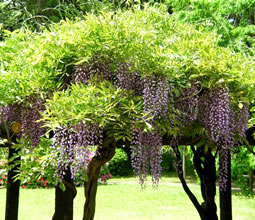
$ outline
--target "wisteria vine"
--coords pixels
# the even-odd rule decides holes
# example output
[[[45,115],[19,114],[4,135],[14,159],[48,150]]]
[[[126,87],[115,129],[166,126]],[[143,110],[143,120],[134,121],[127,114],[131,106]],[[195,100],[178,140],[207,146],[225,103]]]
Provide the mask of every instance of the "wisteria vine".
[[[10,104],[6,106],[1,106],[0,109],[0,114],[3,116],[1,117],[0,118],[0,122],[20,122],[21,120],[21,105],[19,104]]]
[[[131,127],[131,134],[132,138],[131,145],[131,161],[134,172],[139,176],[140,182],[143,185],[149,172],[151,172],[153,184],[157,185],[160,178],[161,168],[161,154],[162,138],[155,123],[157,119],[166,119],[168,114],[177,113],[177,120],[184,126],[191,126],[193,122],[197,122],[204,127],[208,140],[216,145],[220,156],[219,163],[219,181],[221,190],[226,190],[227,166],[228,154],[241,139],[245,137],[245,132],[248,128],[249,108],[248,103],[239,103],[239,105],[231,103],[229,88],[225,85],[220,85],[210,88],[203,88],[200,92],[201,86],[199,82],[191,82],[191,87],[179,90],[181,95],[175,96],[170,88],[168,78],[160,75],[156,75],[141,77],[138,72],[130,73],[130,63],[117,63],[114,75],[111,69],[109,63],[104,61],[100,58],[94,58],[89,65],[77,65],[72,76],[71,83],[78,83],[87,84],[89,79],[96,75],[98,80],[107,80],[113,82],[116,87],[129,91],[133,91],[133,95],[143,97],[143,102],[144,112],[148,113],[151,119],[148,121],[155,129],[149,133],[142,132],[142,128]],[[53,146],[58,159],[57,170],[57,174],[61,179],[69,166],[73,179],[78,172],[84,172],[91,158],[92,151],[91,146],[102,146],[103,136],[103,129],[97,125],[93,124],[85,124],[81,122],[68,128],[62,126],[54,131]],[[28,100],[29,105],[21,104],[14,104],[0,107],[0,112],[2,116],[0,120],[6,122],[20,122],[22,127],[22,135],[30,139],[33,146],[37,146],[40,142],[40,137],[45,134],[45,128],[40,120],[42,117],[40,113],[45,110],[44,102],[40,98],[33,97]]]
[[[159,116],[166,116],[168,108],[168,98],[169,86],[167,78],[165,78],[161,76],[149,76],[144,78],[143,82],[144,86],[143,92],[144,106],[144,111],[149,113],[149,114],[155,118]]]
[[[42,119],[42,117],[40,113],[41,112],[45,110],[44,102],[40,99],[34,97],[27,100],[29,101],[29,105],[25,105],[24,103],[20,104],[11,104],[6,106],[2,106],[1,109],[2,118],[3,122],[11,123],[19,122],[21,125],[21,130],[22,131],[15,135],[20,138],[22,136],[27,138],[32,141],[32,146],[37,146],[40,142],[40,137],[45,134],[46,130],[43,126],[43,122],[38,120]]]
[[[43,127],[43,122],[38,120],[42,119],[40,112],[43,112],[45,109],[44,101],[39,98],[32,97],[29,101],[29,106],[27,106],[23,105],[21,113],[21,115],[22,135],[29,138],[32,142],[32,146],[36,146],[40,143],[40,139],[42,135],[44,135],[46,131],[46,127]]]
[[[227,164],[229,152],[233,149],[234,144],[236,144],[240,137],[245,137],[245,132],[248,127],[248,104],[242,104],[243,108],[236,107],[230,102],[229,89],[225,86],[218,86],[204,91],[199,100],[199,119],[201,123],[205,128],[208,134],[209,140],[216,144],[217,148],[219,152],[219,180],[220,190],[224,191],[226,189],[228,168]],[[236,141],[235,136],[239,137]]]
[[[98,80],[100,81],[105,80],[112,81],[113,77],[113,75],[109,65],[107,62],[101,62],[100,59],[98,60],[95,59],[91,61],[91,64],[84,65],[80,65],[76,66],[74,73],[72,74],[72,78],[71,82],[74,83],[78,83],[87,84],[88,80],[92,78],[92,77],[96,75]]]
[[[196,120],[197,118],[198,110],[199,90],[201,86],[198,85],[200,84],[196,82],[192,82],[190,88],[186,88],[181,90],[180,95],[177,97],[175,97],[175,104],[174,106],[177,111],[178,109],[178,115],[177,117],[180,122],[184,125],[188,126],[192,124],[192,122]]]
[[[86,173],[86,169],[91,159],[96,152],[95,146],[96,148],[102,146],[103,132],[102,128],[94,124],[90,124],[86,125],[83,123],[78,123],[77,125],[73,125],[69,130],[65,127],[60,127],[54,131],[53,144],[54,151],[53,152],[54,157],[57,161],[56,170],[56,175],[59,179],[63,179],[64,176],[67,169],[70,169],[71,173],[71,178],[74,180],[77,174]]]
[[[152,181],[155,187],[158,184],[161,174],[162,169],[160,164],[162,160],[162,138],[158,132],[153,132],[148,134],[146,133],[142,133],[142,130],[133,126],[132,129],[131,156],[131,164],[134,171],[139,177],[140,185],[144,186],[146,178],[150,171],[152,177]]]
[[[136,96],[141,96],[143,92],[143,82],[141,78],[138,73],[132,73],[129,71],[130,65],[129,63],[120,63],[117,65],[116,74],[117,76],[115,81],[115,85],[120,88],[128,91],[132,90]]]

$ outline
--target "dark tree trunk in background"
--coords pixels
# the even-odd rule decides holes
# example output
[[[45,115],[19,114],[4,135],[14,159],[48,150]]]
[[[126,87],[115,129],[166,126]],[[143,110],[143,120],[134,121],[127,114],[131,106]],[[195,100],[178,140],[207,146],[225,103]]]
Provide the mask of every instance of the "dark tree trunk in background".
[[[71,178],[70,168],[69,170],[68,168],[64,177],[63,182],[65,186],[65,191],[64,191],[59,187],[59,183],[56,187],[55,194],[55,212],[53,216],[52,220],[73,220],[73,201],[77,193],[76,189]]]
[[[181,158],[181,154],[177,146],[171,146],[173,149],[177,160],[176,164],[176,168],[178,175],[178,176],[180,180],[184,190],[193,204],[197,210],[200,216],[200,218],[205,220],[206,219],[205,212],[201,205],[199,203],[196,197],[195,196],[189,188],[184,178],[183,173],[182,162]]]
[[[218,219],[217,212],[217,207],[215,202],[216,190],[216,172],[215,159],[210,148],[205,152],[204,146],[199,147],[195,150],[193,146],[192,145],[192,150],[194,154],[193,162],[196,170],[201,182],[201,193],[204,201],[201,205],[205,212],[206,220],[216,220]]]
[[[227,182],[227,186],[225,191],[220,191],[220,219],[223,220],[232,220],[232,206],[231,183],[231,155],[229,151],[228,154],[228,158],[227,165],[228,169]]]
[[[13,161],[10,161],[11,158],[16,155],[19,151],[15,149],[10,146],[9,149],[8,161],[8,165],[10,166],[14,165],[14,166],[8,173],[7,186],[6,205],[5,220],[17,220],[18,218],[19,195],[20,182],[19,180],[15,181],[14,180],[14,175],[15,177],[18,173],[18,169],[20,166],[20,157],[16,157]]]
[[[177,146],[172,146],[176,156],[177,160],[176,166],[179,178],[185,191],[189,197],[193,204],[197,210],[202,220],[218,220],[217,213],[217,207],[215,203],[216,187],[216,174],[215,159],[212,153],[211,149],[209,149],[205,152],[204,146],[199,147],[195,150],[194,146],[190,146],[194,154],[193,162],[201,182],[201,192],[204,202],[200,205],[195,195],[191,191],[187,185],[183,175],[181,155],[179,150]]]
[[[94,219],[96,203],[97,183],[100,170],[101,166],[110,160],[111,160],[115,153],[115,150],[116,144],[113,138],[104,138],[103,145],[92,159],[88,167],[87,173],[88,177],[88,181],[85,184],[84,190],[85,192],[85,196],[86,200],[84,206],[83,220],[92,220]]]

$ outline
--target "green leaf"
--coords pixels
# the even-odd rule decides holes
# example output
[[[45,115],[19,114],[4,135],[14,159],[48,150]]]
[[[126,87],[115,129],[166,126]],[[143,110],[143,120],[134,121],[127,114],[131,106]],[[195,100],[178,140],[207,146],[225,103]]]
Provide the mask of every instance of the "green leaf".
[[[65,192],[66,188],[65,184],[62,182],[59,183],[59,188],[64,192]]]
[[[0,138],[0,145],[3,145],[7,143],[8,141],[9,140],[5,139]]]
[[[242,103],[238,103],[238,106],[241,110],[243,108],[243,104]]]

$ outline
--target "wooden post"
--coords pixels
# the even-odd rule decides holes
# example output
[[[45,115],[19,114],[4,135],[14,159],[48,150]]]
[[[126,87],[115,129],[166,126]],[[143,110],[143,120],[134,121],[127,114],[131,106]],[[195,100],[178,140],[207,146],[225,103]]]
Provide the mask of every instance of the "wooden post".
[[[253,169],[251,168],[250,167],[248,172],[249,178],[249,189],[252,193],[253,191]]]
[[[8,173],[7,186],[6,205],[5,220],[17,220],[18,218],[19,195],[20,181],[18,180],[14,182],[14,176],[18,174],[18,168],[20,167],[20,163],[17,163]],[[18,150],[14,149],[11,145],[9,148],[8,165],[13,165],[18,162],[19,162],[20,158],[21,157],[16,158],[15,160],[11,161],[10,160],[14,155],[18,153]]]
[[[186,146],[184,146],[183,151],[183,156],[182,160],[183,166],[182,164],[183,168],[183,177],[185,181],[186,179]]]
[[[228,169],[227,179],[227,183],[226,190],[224,191],[220,191],[220,219],[223,220],[232,220],[232,200],[231,183],[231,156],[230,152],[226,153],[228,154],[227,164],[226,165]],[[220,157],[222,156],[220,155],[219,155]]]

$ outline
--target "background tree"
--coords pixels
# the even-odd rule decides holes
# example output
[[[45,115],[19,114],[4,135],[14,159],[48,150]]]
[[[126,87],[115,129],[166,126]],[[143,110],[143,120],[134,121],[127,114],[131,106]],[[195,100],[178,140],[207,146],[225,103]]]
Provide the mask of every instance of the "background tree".
[[[235,1],[221,0],[214,0],[210,1],[206,0],[205,1],[197,0],[192,1],[188,0],[180,1],[170,0],[165,2],[171,8],[174,15],[178,19],[182,21],[194,24],[198,27],[203,28],[205,31],[210,30],[216,30],[219,35],[221,36],[218,41],[218,45],[226,47],[230,47],[237,51],[244,51],[253,54],[254,49],[254,13],[255,1],[251,0],[240,0]]]

